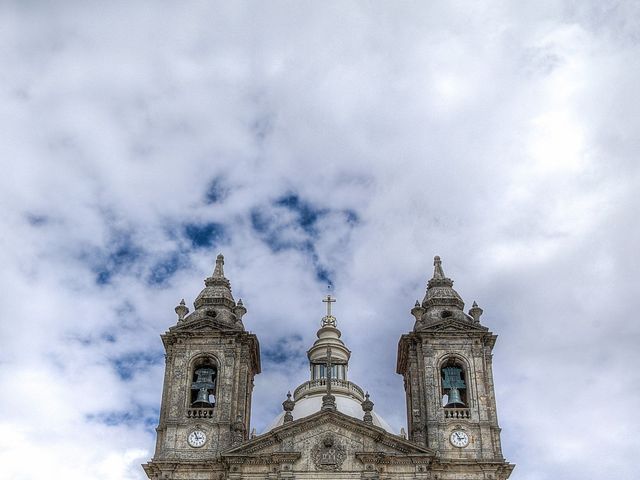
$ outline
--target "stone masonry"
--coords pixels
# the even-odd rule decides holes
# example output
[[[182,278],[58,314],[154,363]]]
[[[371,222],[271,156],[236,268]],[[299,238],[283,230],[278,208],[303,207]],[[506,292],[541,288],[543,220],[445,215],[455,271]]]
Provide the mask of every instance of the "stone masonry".
[[[195,310],[191,314],[183,301],[176,309],[179,321],[161,337],[166,350],[165,375],[155,455],[143,468],[150,479],[192,480],[245,479],[358,479],[506,480],[514,467],[502,457],[492,371],[492,351],[497,337],[479,322],[482,311],[476,304],[465,314],[463,301],[453,287],[453,281],[445,276],[439,257],[434,258],[434,276],[429,280],[425,296],[411,311],[415,319],[414,329],[401,337],[398,346],[397,373],[403,375],[406,397],[408,435],[394,433],[376,416],[368,394],[363,398],[360,387],[346,379],[349,352],[342,342],[330,309],[318,333],[319,339],[310,351],[312,379],[298,388],[294,400],[289,394],[283,405],[282,419],[261,435],[250,434],[251,404],[254,376],[260,373],[260,355],[258,338],[245,330],[242,319],[246,310],[241,300],[235,301],[223,270],[224,258],[219,254],[213,275],[205,280],[205,287],[194,303]],[[328,382],[328,391],[338,397],[337,408],[306,411]],[[331,344],[326,361],[327,377],[321,362],[323,342]],[[360,414],[340,406],[362,405]]]

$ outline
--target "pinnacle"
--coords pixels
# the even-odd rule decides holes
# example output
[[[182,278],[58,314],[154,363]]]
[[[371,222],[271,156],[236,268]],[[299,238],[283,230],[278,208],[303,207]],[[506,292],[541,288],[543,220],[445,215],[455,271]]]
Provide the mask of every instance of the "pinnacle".
[[[442,268],[440,256],[435,256],[434,259],[434,271],[433,278],[436,279],[442,279],[446,278]]]
[[[431,306],[454,306],[461,310],[464,308],[464,303],[458,294],[453,288],[453,281],[449,278],[445,276],[442,266],[442,262],[440,256],[434,256],[434,272],[433,276],[428,282],[426,294],[421,306],[427,308]]]
[[[205,279],[205,287],[200,293],[194,303],[196,309],[206,305],[210,305],[222,303],[233,309],[236,305],[231,293],[230,282],[224,275],[223,264],[224,266],[224,258],[222,254],[218,254],[215,266],[212,276]]]
[[[217,278],[224,278],[224,272],[223,268],[224,262],[224,257],[222,254],[218,254],[216,259],[216,263],[214,271],[212,277]]]

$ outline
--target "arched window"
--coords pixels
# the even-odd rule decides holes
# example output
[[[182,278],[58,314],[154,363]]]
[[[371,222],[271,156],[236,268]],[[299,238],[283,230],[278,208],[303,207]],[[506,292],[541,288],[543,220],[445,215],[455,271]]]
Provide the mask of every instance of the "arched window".
[[[191,382],[190,397],[189,407],[194,408],[214,408],[216,401],[216,391],[217,375],[218,371],[216,363],[211,358],[203,357],[196,360],[193,366]]]
[[[464,368],[460,362],[453,358],[449,358],[441,368],[442,404],[444,408],[468,408],[467,387],[467,382]]]

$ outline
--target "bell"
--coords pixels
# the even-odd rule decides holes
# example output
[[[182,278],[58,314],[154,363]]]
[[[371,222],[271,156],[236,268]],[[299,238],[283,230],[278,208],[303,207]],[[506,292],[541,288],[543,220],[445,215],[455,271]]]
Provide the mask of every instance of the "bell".
[[[454,387],[449,390],[448,397],[448,402],[445,406],[445,408],[449,408],[464,407],[466,406],[462,401],[459,390]]]
[[[215,374],[215,370],[210,368],[201,368],[195,371],[196,377],[197,375],[196,383],[213,383],[213,375]]]
[[[213,368],[201,368],[195,371],[196,379],[191,386],[191,390],[198,390],[196,398],[192,403],[192,407],[197,408],[213,408],[215,403],[212,392],[215,391],[215,381],[214,376],[216,372]]]
[[[198,392],[196,400],[192,403],[192,407],[199,408],[209,408],[213,407],[209,400],[209,394],[207,388],[200,388]]]

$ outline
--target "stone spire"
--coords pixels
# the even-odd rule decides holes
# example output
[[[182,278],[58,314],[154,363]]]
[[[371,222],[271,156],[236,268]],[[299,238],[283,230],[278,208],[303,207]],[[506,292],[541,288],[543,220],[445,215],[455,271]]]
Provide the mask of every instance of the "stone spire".
[[[441,260],[439,256],[434,256],[434,272],[433,276],[428,282],[426,293],[421,306],[427,310],[433,307],[452,307],[460,310],[464,310],[464,303],[460,296],[453,288],[453,281],[445,276],[442,266]]]
[[[232,294],[229,280],[225,277],[223,268],[224,264],[224,258],[222,254],[219,254],[216,259],[216,264],[212,276],[205,279],[205,287],[200,293],[194,302],[194,306],[196,310],[211,305],[224,305],[233,310],[236,304]]]

